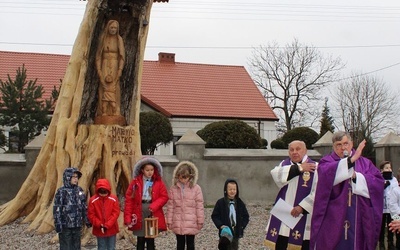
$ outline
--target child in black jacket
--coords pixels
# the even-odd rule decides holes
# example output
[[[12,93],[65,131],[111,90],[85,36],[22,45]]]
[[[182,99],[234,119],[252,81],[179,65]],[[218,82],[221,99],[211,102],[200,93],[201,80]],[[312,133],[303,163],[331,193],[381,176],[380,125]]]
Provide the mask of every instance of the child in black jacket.
[[[220,237],[221,230],[225,227],[229,227],[233,234],[233,238],[231,243],[227,249],[232,250],[237,250],[239,247],[239,238],[243,237],[244,230],[247,225],[249,221],[249,215],[245,204],[239,197],[239,188],[236,180],[232,179],[227,179],[224,185],[224,197],[218,200],[216,203],[213,211],[211,217],[215,225],[219,230],[219,235]]]

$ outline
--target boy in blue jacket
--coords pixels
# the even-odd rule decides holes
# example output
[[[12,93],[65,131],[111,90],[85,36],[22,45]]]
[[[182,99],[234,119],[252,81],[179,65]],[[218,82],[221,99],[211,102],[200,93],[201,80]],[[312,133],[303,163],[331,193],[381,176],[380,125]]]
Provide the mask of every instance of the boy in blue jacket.
[[[63,175],[63,184],[56,192],[54,200],[53,214],[54,218],[54,223],[56,231],[59,235],[60,250],[81,249],[81,227],[85,224],[90,228],[90,224],[87,217],[87,203],[86,196],[82,188],[78,186],[78,181],[82,174],[77,168],[65,168]]]

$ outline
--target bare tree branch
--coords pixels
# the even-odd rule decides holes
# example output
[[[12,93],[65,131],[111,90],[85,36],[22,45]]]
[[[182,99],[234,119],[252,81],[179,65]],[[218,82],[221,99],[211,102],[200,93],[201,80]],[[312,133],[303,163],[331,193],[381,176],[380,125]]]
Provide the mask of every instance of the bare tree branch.
[[[341,118],[342,124],[345,130],[350,131],[358,135],[361,135],[372,139],[381,137],[390,130],[394,130],[397,126],[397,118],[399,114],[399,100],[398,95],[392,90],[380,79],[373,76],[357,74],[353,73],[351,77],[346,81],[338,85],[333,94],[333,98],[338,105],[336,111]],[[358,138],[361,140],[365,138]]]
[[[321,90],[327,85],[336,81],[340,71],[345,66],[339,58],[325,57],[318,51],[314,47],[300,44],[296,38],[282,49],[275,41],[267,46],[262,46],[254,49],[252,58],[250,60],[251,72],[253,79],[280,119],[283,130],[290,130],[296,126],[304,125],[308,116],[311,122],[315,120],[315,115],[321,112],[314,112],[317,103],[324,101],[319,95]]]

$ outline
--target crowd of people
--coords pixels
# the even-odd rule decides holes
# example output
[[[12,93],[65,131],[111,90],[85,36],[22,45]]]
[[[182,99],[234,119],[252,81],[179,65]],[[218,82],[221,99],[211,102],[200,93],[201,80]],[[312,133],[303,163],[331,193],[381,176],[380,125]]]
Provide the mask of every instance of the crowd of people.
[[[400,188],[397,180],[393,175],[392,167],[389,161],[382,162],[378,168],[368,159],[361,155],[367,141],[362,141],[355,150],[350,134],[340,131],[333,134],[332,141],[333,151],[318,162],[310,158],[307,154],[306,144],[299,140],[292,141],[288,148],[288,157],[270,171],[275,184],[280,188],[266,225],[266,233],[264,243],[266,249],[325,249],[375,250],[379,245],[379,249],[400,249]],[[195,237],[202,229],[204,222],[204,203],[201,187],[197,184],[198,170],[194,163],[187,161],[182,161],[175,167],[171,186],[168,190],[162,179],[163,169],[161,163],[152,157],[144,157],[137,162],[133,168],[133,178],[125,194],[124,224],[137,238],[136,249],[155,249],[154,237],[148,237],[145,225],[145,218],[157,218],[157,231],[171,230],[176,236],[176,250],[195,249]],[[78,185],[78,180],[82,175],[77,168],[67,168],[64,172],[64,185],[56,191],[53,214],[56,231],[59,235],[60,249],[80,249],[80,228],[85,225],[93,227],[92,232],[97,238],[98,249],[115,249],[116,235],[119,231],[118,220],[120,209],[118,198],[113,194],[108,179],[97,179],[95,195],[90,198],[88,205],[84,192]],[[223,187],[224,196],[216,202],[211,217],[220,238],[218,245],[210,248],[235,250],[239,248],[239,239],[242,238],[250,217],[245,204],[239,196],[239,186],[236,180],[228,178]],[[163,206],[167,207],[164,215]]]
[[[197,184],[198,176],[198,170],[194,163],[187,161],[181,162],[174,168],[172,185],[168,191],[166,186],[162,179],[163,169],[159,161],[151,157],[144,157],[137,162],[133,168],[133,178],[125,194],[124,219],[124,225],[137,237],[136,249],[155,250],[155,238],[150,235],[160,231],[171,230],[176,236],[176,245],[178,250],[195,250],[195,236],[199,233],[203,226],[205,218],[204,211],[204,202],[201,187]],[[64,170],[63,179],[64,185],[57,190],[53,210],[55,228],[59,236],[60,250],[75,250],[81,248],[81,230],[83,226],[92,227],[92,234],[96,236],[98,249],[115,249],[116,243],[116,236],[119,231],[118,220],[120,209],[118,198],[112,193],[110,184],[107,179],[97,179],[95,193],[90,199],[88,204],[82,188],[78,186],[78,181],[82,174],[77,168],[68,168]],[[220,239],[218,249],[234,250],[239,248],[239,238],[243,237],[243,232],[249,221],[249,215],[245,203],[240,199],[238,183],[233,179],[227,179],[224,188],[224,196],[216,202],[212,215],[212,220],[217,228]],[[157,228],[146,232],[145,218],[157,218]],[[166,217],[163,209],[166,205]]]
[[[378,247],[382,249],[400,249],[400,188],[397,180],[393,175],[391,163],[387,161],[382,162],[378,168],[368,159],[361,156],[366,143],[365,139],[354,150],[351,136],[347,132],[340,131],[333,134],[332,141],[333,150],[330,154],[326,155],[317,163],[308,157],[305,143],[301,141],[294,141],[289,144],[289,157],[272,170],[271,174],[276,184],[280,189],[270,216],[266,230],[265,245],[270,249],[331,249],[374,250]],[[300,217],[294,224],[290,224],[291,220]],[[286,204],[290,208],[285,210],[281,203]],[[273,213],[274,209],[282,213]],[[396,244],[394,244],[394,233],[396,237]]]

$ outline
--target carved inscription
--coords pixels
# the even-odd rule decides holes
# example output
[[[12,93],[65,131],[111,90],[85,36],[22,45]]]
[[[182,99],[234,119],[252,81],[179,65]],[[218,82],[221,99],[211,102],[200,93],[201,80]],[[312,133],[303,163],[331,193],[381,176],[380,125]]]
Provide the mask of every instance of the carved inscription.
[[[133,151],[131,147],[135,133],[133,128],[128,128],[112,127],[110,138],[114,145],[119,144],[123,144],[123,147],[115,147],[112,152],[112,156],[120,155],[124,156],[129,155],[133,155]],[[122,148],[119,150],[115,148],[117,148]]]

